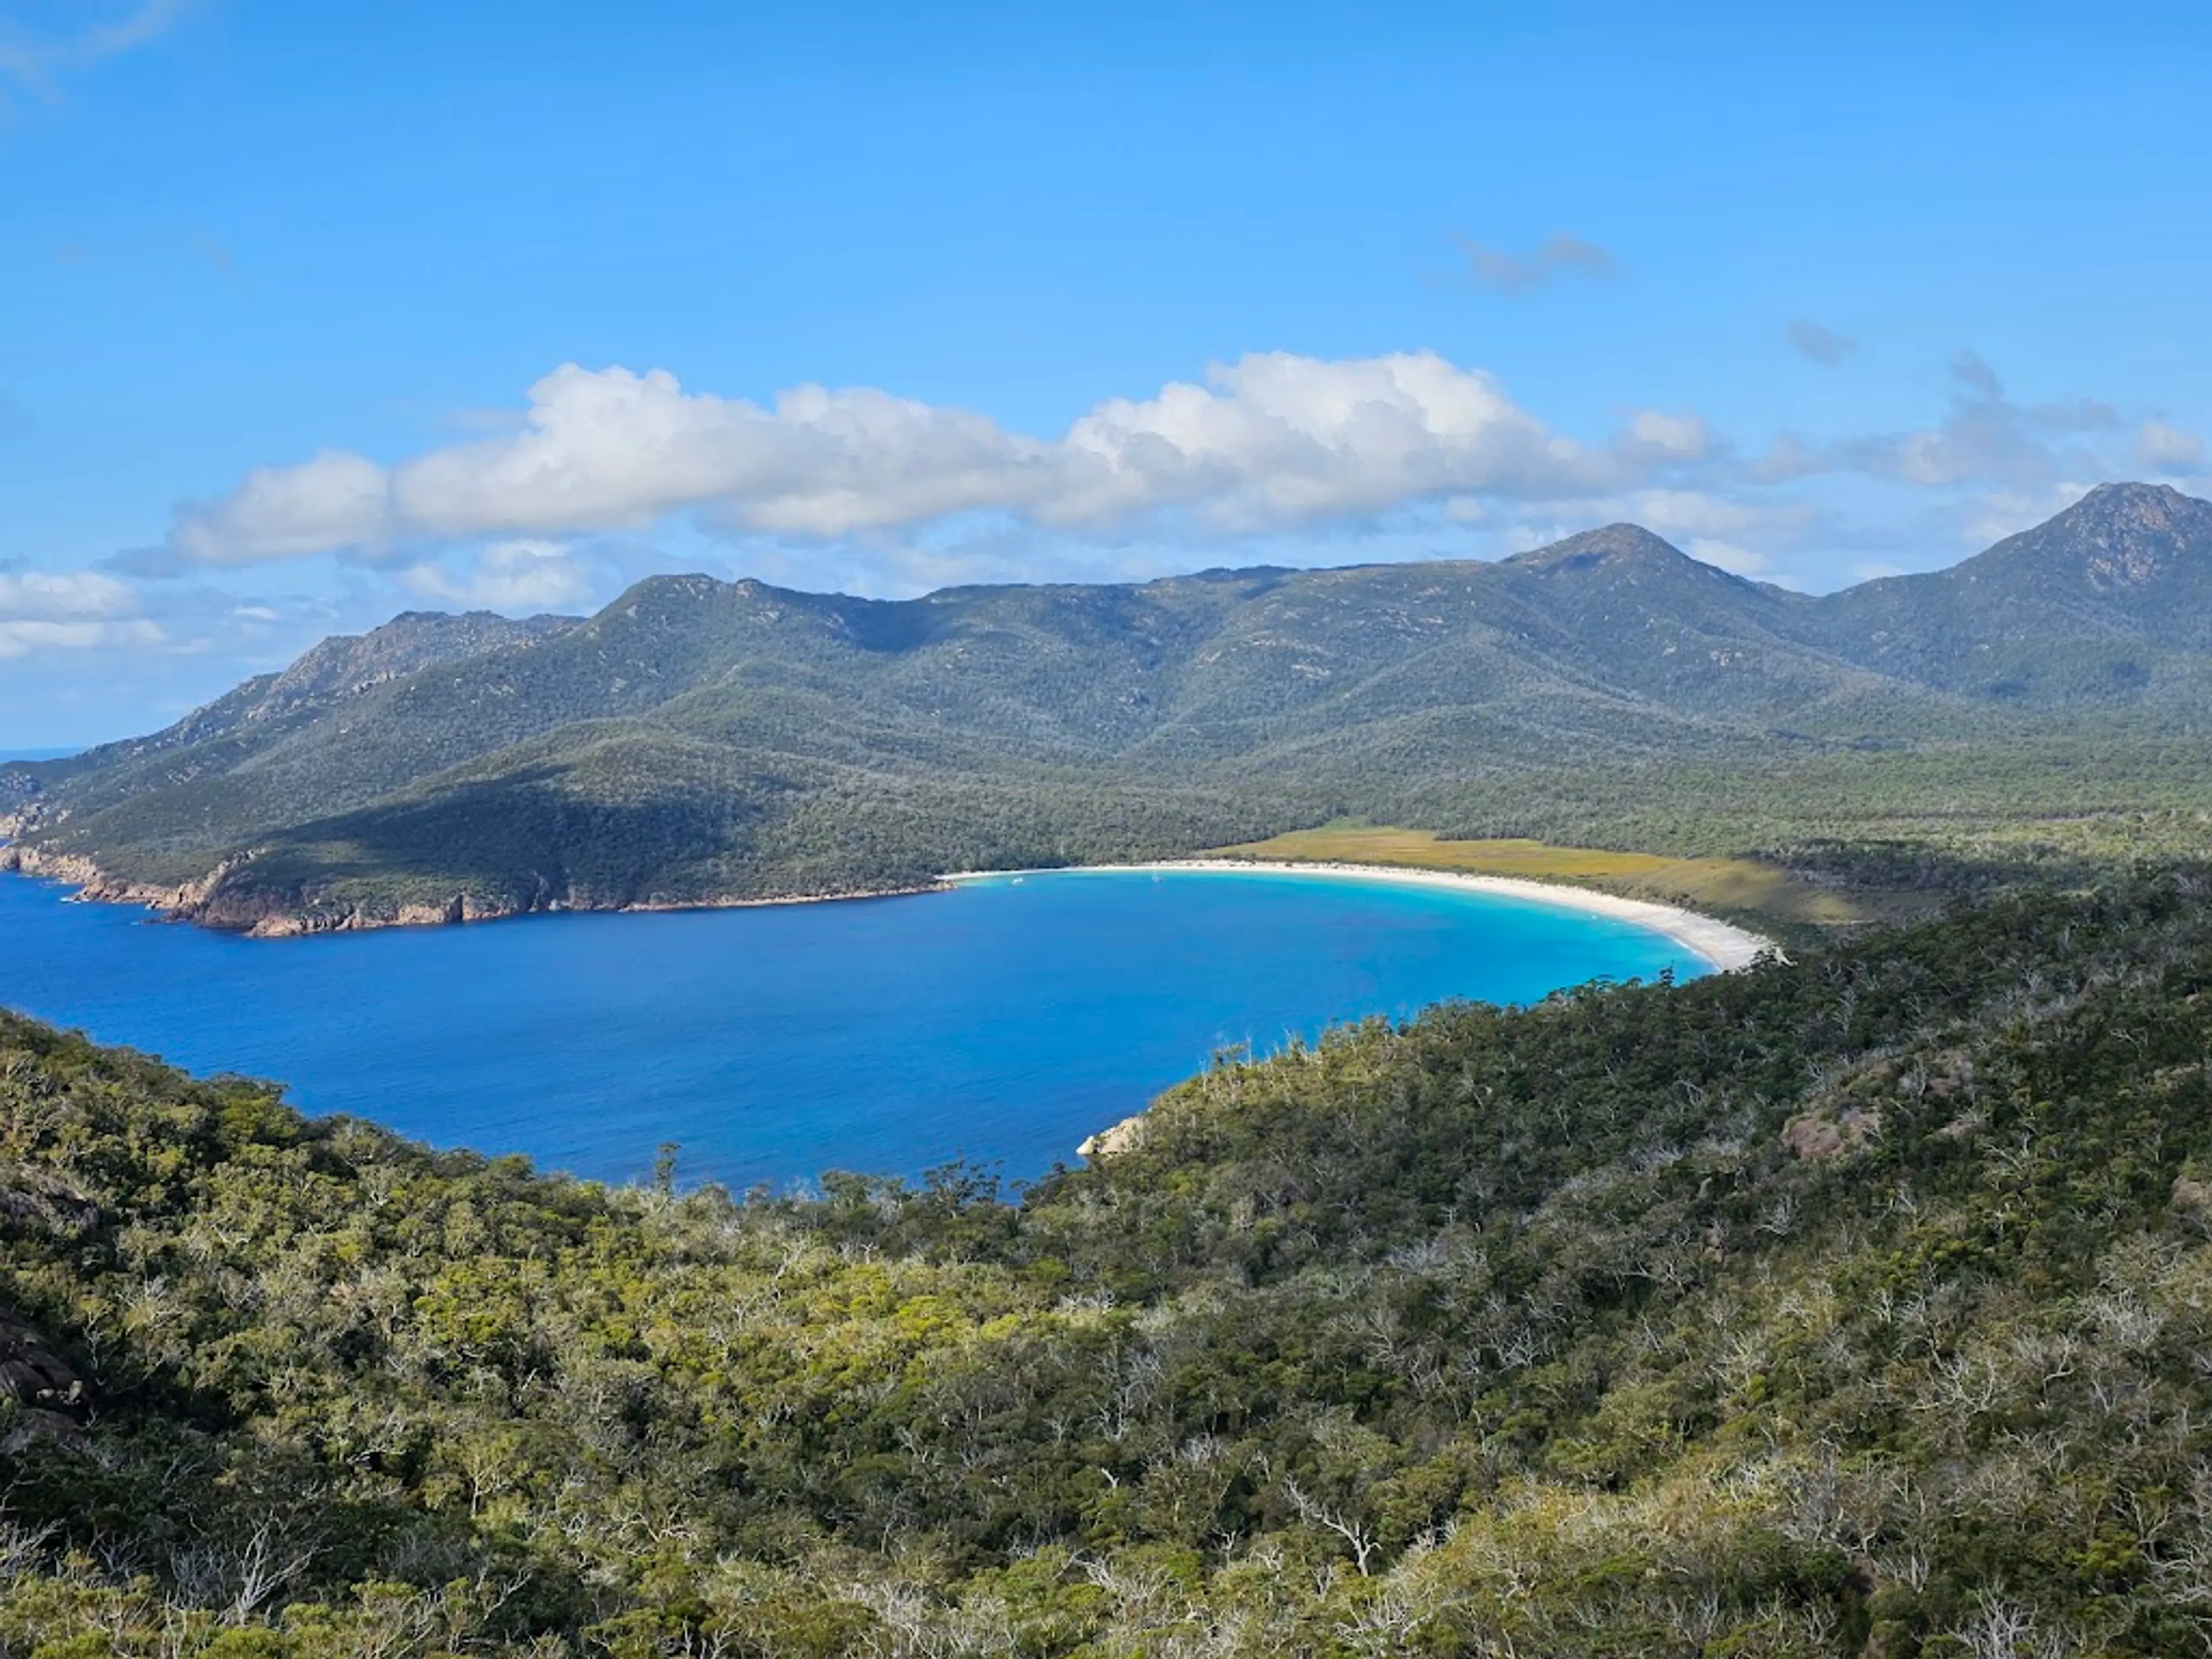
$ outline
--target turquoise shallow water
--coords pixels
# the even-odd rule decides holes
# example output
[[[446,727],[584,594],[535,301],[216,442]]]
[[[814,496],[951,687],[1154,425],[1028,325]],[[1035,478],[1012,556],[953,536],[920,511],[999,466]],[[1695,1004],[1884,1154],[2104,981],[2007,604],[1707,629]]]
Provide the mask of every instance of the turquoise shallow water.
[[[282,1078],[304,1110],[356,1113],[434,1144],[532,1155],[546,1166],[611,1180],[643,1174],[660,1142],[679,1141],[684,1176],[783,1185],[835,1168],[908,1175],[963,1157],[1031,1178],[1231,1044],[1265,1050],[1369,1013],[1403,1016],[1449,996],[1520,1003],[1595,977],[1692,976],[1705,966],[1672,940],[1621,921],[1486,896],[1308,874],[1097,872],[1000,878],[915,897],[694,913],[565,915],[477,926],[257,941],[156,922],[123,907],[67,903],[53,884],[0,877],[0,1003],[192,1068]]]

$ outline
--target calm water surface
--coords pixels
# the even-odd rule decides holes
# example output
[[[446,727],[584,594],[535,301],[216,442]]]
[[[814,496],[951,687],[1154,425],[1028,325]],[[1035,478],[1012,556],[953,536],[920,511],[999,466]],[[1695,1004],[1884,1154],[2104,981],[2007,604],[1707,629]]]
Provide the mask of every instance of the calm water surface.
[[[0,1003],[201,1072],[234,1071],[284,1079],[304,1110],[357,1114],[437,1145],[529,1153],[546,1166],[611,1180],[644,1173],[661,1141],[679,1141],[684,1176],[783,1185],[832,1168],[911,1174],[959,1157],[997,1164],[1010,1179],[1034,1176],[1231,1044],[1261,1049],[1373,1012],[1402,1016],[1449,996],[1520,1003],[1589,978],[1700,973],[1705,966],[1671,940],[1625,923],[1514,900],[1307,874],[1060,872],[906,898],[695,913],[556,916],[476,926],[257,941],[159,923],[124,907],[69,903],[53,884],[0,877]]]

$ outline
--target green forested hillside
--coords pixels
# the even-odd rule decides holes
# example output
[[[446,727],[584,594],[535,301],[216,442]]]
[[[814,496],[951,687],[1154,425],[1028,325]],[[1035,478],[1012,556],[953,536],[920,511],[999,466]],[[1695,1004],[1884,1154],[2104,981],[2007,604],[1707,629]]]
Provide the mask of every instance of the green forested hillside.
[[[54,781],[129,767],[167,750],[185,750],[247,732],[251,738],[237,752],[248,752],[300,720],[351,701],[378,686],[433,665],[457,662],[546,638],[574,624],[578,618],[544,615],[519,622],[486,611],[465,613],[407,612],[364,636],[338,635],[323,641],[282,672],[257,676],[167,729],[143,738],[108,744],[43,765],[40,775]]]
[[[2165,707],[2176,721],[2202,727],[2212,638],[2212,504],[2165,488],[2105,485],[2074,508],[1946,571],[1869,582],[1820,602],[1820,635],[1854,661],[1879,671],[2014,704],[2060,706],[2071,702],[2147,701]]]
[[[2025,839],[2118,810],[2161,814],[2153,841],[2194,845],[2212,799],[2212,641],[2197,621],[2212,599],[2212,507],[2162,489],[2104,489],[2047,525],[1953,569],[1813,599],[1729,576],[1624,525],[1497,563],[1434,562],[1322,571],[1222,571],[1128,586],[959,588],[894,604],[682,577],[649,580],[582,623],[410,617],[246,687],[166,732],[66,763],[0,768],[16,859],[221,925],[387,919],[405,904],[475,913],[875,890],[913,884],[948,868],[1184,853],[1355,815],[1458,836],[1533,836],[1680,854],[1770,852],[1868,831],[1915,840]]]
[[[301,1121],[255,1083],[203,1081],[13,1018],[0,1030],[0,1647],[9,1654],[1064,1655],[2189,1655],[2212,1643],[2212,872],[2198,866],[2086,896],[2028,896],[1738,976],[1564,994],[1527,1012],[1446,1006],[1402,1029],[1372,1024],[1263,1064],[1229,1061],[1166,1098],[1133,1149],[1006,1202],[961,1170],[916,1189],[830,1177],[818,1200],[738,1201],[713,1189],[611,1190],[535,1176],[522,1161],[421,1152],[361,1123]]]

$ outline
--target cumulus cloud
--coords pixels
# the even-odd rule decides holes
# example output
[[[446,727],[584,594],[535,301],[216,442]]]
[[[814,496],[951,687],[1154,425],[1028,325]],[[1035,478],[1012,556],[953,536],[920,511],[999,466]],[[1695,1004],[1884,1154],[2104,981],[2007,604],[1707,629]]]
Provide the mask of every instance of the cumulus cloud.
[[[1565,273],[1601,278],[1617,275],[1619,263],[1607,249],[1564,231],[1554,234],[1528,254],[1518,255],[1462,237],[1458,240],[1468,259],[1468,274],[1478,285],[1498,293],[1521,294],[1546,285]]]
[[[497,543],[481,550],[465,568],[457,572],[441,562],[425,562],[405,568],[398,574],[404,585],[425,598],[471,609],[486,609],[513,613],[556,611],[584,605],[592,598],[597,583],[594,567],[560,543],[525,539]]]
[[[1761,577],[1772,574],[1772,562],[1765,554],[1718,538],[1701,537],[1690,538],[1683,550],[1700,561],[1733,574],[1747,578]]]
[[[793,388],[765,404],[686,390],[667,372],[560,368],[530,388],[527,417],[515,433],[439,449],[386,468],[352,453],[327,451],[296,465],[256,469],[227,495],[181,511],[168,545],[184,562],[235,566],[336,549],[404,564],[410,544],[472,538],[541,538],[646,526],[682,510],[731,532],[826,540],[989,513],[1054,529],[1109,533],[1169,517],[1215,533],[1280,530],[1356,518],[1457,493],[1553,497],[1629,484],[1709,454],[1714,439],[1695,415],[1639,411],[1610,442],[1591,446],[1557,433],[1515,403],[1494,378],[1423,351],[1347,362],[1259,353],[1142,399],[1108,399],[1053,439],[1008,432],[988,417],[864,389]]]
[[[586,608],[647,568],[666,568],[655,537],[617,538],[684,520],[728,542],[742,568],[780,580],[884,593],[969,580],[1121,579],[1188,567],[1192,539],[1239,539],[1272,562],[1305,562],[1320,537],[1382,558],[1434,554],[1439,531],[1497,550],[1620,518],[1643,523],[1708,562],[1786,584],[1820,586],[1847,556],[1889,556],[1957,539],[1984,543],[2068,504],[2088,480],[2202,468],[2204,446],[2191,433],[2087,398],[2039,403],[2014,398],[1990,362],[1963,350],[1948,363],[1949,395],[1934,420],[1906,429],[1779,437],[1749,454],[1692,409],[1626,407],[1610,434],[1568,435],[1522,406],[1493,376],[1425,351],[1346,361],[1255,354],[1141,397],[1101,401],[1055,434],[1017,433],[985,415],[864,389],[800,386],[760,402],[687,388],[668,372],[562,366],[531,387],[524,408],[389,465],[339,449],[246,473],[226,495],[180,507],[164,544],[114,555],[101,568],[116,576],[230,581],[272,562],[335,552],[347,580],[383,596],[511,611]],[[1875,526],[1844,514],[1829,480],[1850,479],[1855,499],[1923,501],[1907,523]],[[157,616],[179,629],[182,613],[163,599]]]
[[[374,547],[384,541],[392,516],[390,482],[384,470],[360,455],[326,450],[306,462],[291,466],[256,468],[223,500],[185,515],[172,537],[173,549],[188,561],[213,565],[241,564],[342,547]],[[142,567],[153,574],[154,562],[148,559]]]
[[[0,572],[0,658],[15,658],[41,652],[161,644],[166,637],[158,624],[139,614],[138,597],[129,586],[107,574],[76,569],[65,572]]]
[[[1649,459],[1699,459],[1715,453],[1719,446],[1705,420],[1693,413],[1644,410],[1632,412],[1620,447]]]
[[[0,659],[13,659],[41,653],[156,646],[165,642],[166,636],[157,624],[143,618],[123,622],[43,619],[0,619]]]
[[[1115,399],[1077,422],[1068,436],[1066,485],[1038,510],[1044,521],[1103,526],[1164,508],[1186,508],[1219,529],[1289,527],[1322,520],[1361,515],[1457,490],[1525,495],[1599,483],[1620,470],[1620,459],[1558,434],[1516,404],[1490,374],[1459,368],[1431,352],[1327,362],[1285,354],[1256,355],[1212,371],[1210,386],[1177,382],[1143,404]]]
[[[1788,324],[1785,332],[1790,342],[1805,358],[1825,366],[1838,366],[1856,349],[1856,341],[1808,318],[1799,318]]]
[[[155,661],[209,656],[256,659],[272,641],[285,659],[329,628],[331,608],[323,600],[278,594],[243,597],[215,582],[165,580],[148,585],[104,569],[43,570],[0,563],[0,659],[41,658],[43,663],[26,672],[91,672],[85,665],[106,663],[151,671]],[[381,621],[392,610],[390,588],[378,578],[380,590],[363,608]]]
[[[137,611],[137,597],[128,585],[105,574],[86,570],[49,572],[11,568],[0,572],[0,619],[35,619],[111,617]]]

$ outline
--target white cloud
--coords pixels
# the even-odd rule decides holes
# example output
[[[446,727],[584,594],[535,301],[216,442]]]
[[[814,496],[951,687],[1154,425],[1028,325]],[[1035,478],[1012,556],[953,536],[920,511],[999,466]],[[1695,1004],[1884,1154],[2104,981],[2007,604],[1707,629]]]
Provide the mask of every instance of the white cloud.
[[[137,596],[126,584],[99,572],[79,570],[57,573],[36,572],[0,573],[0,658],[15,658],[43,652],[161,644],[166,637],[158,624],[137,614]]]
[[[1648,410],[1632,413],[1626,439],[1635,447],[1669,458],[1692,459],[1708,455],[1716,448],[1714,435],[1703,418],[1689,412],[1675,414]]]
[[[389,482],[384,471],[363,457],[328,450],[294,466],[256,468],[222,501],[185,513],[172,534],[173,549],[188,561],[211,565],[237,565],[343,547],[370,547],[382,543],[391,522]]]
[[[544,537],[646,526],[672,512],[696,511],[713,526],[744,532],[823,539],[921,526],[972,513],[998,513],[1039,525],[1100,532],[1166,514],[1217,532],[1285,528],[1367,515],[1453,493],[1558,496],[1634,483],[1705,453],[1711,438],[1694,415],[1641,413],[1613,443],[1593,447],[1553,432],[1516,404],[1493,378],[1424,352],[1333,362],[1281,353],[1254,355],[1144,399],[1103,402],[1054,441],[1006,432],[988,417],[865,390],[799,386],[766,405],[686,391],[665,371],[557,369],[532,387],[526,423],[514,434],[447,447],[383,469],[360,455],[327,451],[299,465],[257,469],[225,497],[182,511],[171,544],[185,561],[220,566],[347,548],[381,557],[412,542],[483,537]]]
[[[1616,505],[1620,514],[1662,535],[1737,537],[1750,533],[1773,534],[1796,529],[1809,514],[1808,510],[1799,506],[1764,503],[1698,489],[1643,489],[1620,499]]]
[[[0,568],[0,657],[20,658],[34,653],[70,653],[86,661],[110,661],[141,669],[153,659],[244,649],[274,637],[310,642],[313,629],[327,632],[327,608],[319,602],[281,596],[241,597],[218,585],[162,579],[141,583],[99,568],[48,571]],[[380,619],[389,612],[389,588],[376,605]]]
[[[144,618],[118,622],[33,620],[0,620],[0,659],[10,659],[48,652],[159,646],[166,642],[166,636],[158,625]]]
[[[1148,574],[1190,563],[1188,538],[1241,538],[1274,562],[1303,562],[1350,538],[1389,556],[1452,550],[1425,538],[1443,531],[1489,549],[1519,545],[1540,526],[1564,533],[1616,519],[1643,524],[1713,564],[1789,585],[1822,586],[1845,557],[1898,552],[1911,537],[1991,540],[2068,504],[2087,480],[2201,467],[2203,442],[2160,419],[2132,424],[2097,400],[2017,402],[1982,358],[1958,353],[1941,416],[1922,426],[1814,438],[1786,433],[1748,453],[1692,410],[1628,406],[1609,437],[1566,435],[1521,405],[1492,375],[1416,351],[1352,361],[1259,353],[1140,397],[1101,401],[1054,435],[1013,433],[987,416],[861,388],[795,387],[763,403],[686,389],[668,372],[564,366],[538,380],[517,418],[387,465],[339,449],[247,473],[226,495],[180,508],[167,544],[114,556],[103,568],[152,580],[332,551],[378,584],[446,604],[514,610],[587,607],[641,556],[604,538],[686,518],[712,535],[741,539],[743,567],[799,585],[906,592],[926,581]],[[1911,525],[1872,527],[1846,520],[1835,480],[1853,480],[1928,501]]]
[[[1717,538],[1700,537],[1691,538],[1684,550],[1699,561],[1735,574],[1748,577],[1764,574],[1771,569],[1771,561],[1765,555]]]
[[[1331,362],[1279,353],[1255,355],[1211,372],[1209,386],[1175,382],[1143,404],[1112,399],[1075,424],[1062,447],[1060,487],[1036,509],[1043,521],[1100,526],[1163,508],[1183,508],[1219,530],[1274,528],[1368,514],[1463,490],[1522,496],[1576,491],[1609,482],[1628,471],[1619,458],[1554,434],[1514,403],[1492,375],[1459,368],[1431,352]]]
[[[556,611],[587,603],[594,594],[594,572],[588,563],[559,544],[534,540],[516,540],[495,544],[481,550],[467,569],[458,574],[438,563],[426,562],[405,568],[398,575],[405,586],[423,597],[469,608],[522,613]]]
[[[136,593],[127,584],[105,574],[88,569],[60,572],[0,572],[0,620],[61,620],[112,617],[137,610]]]

